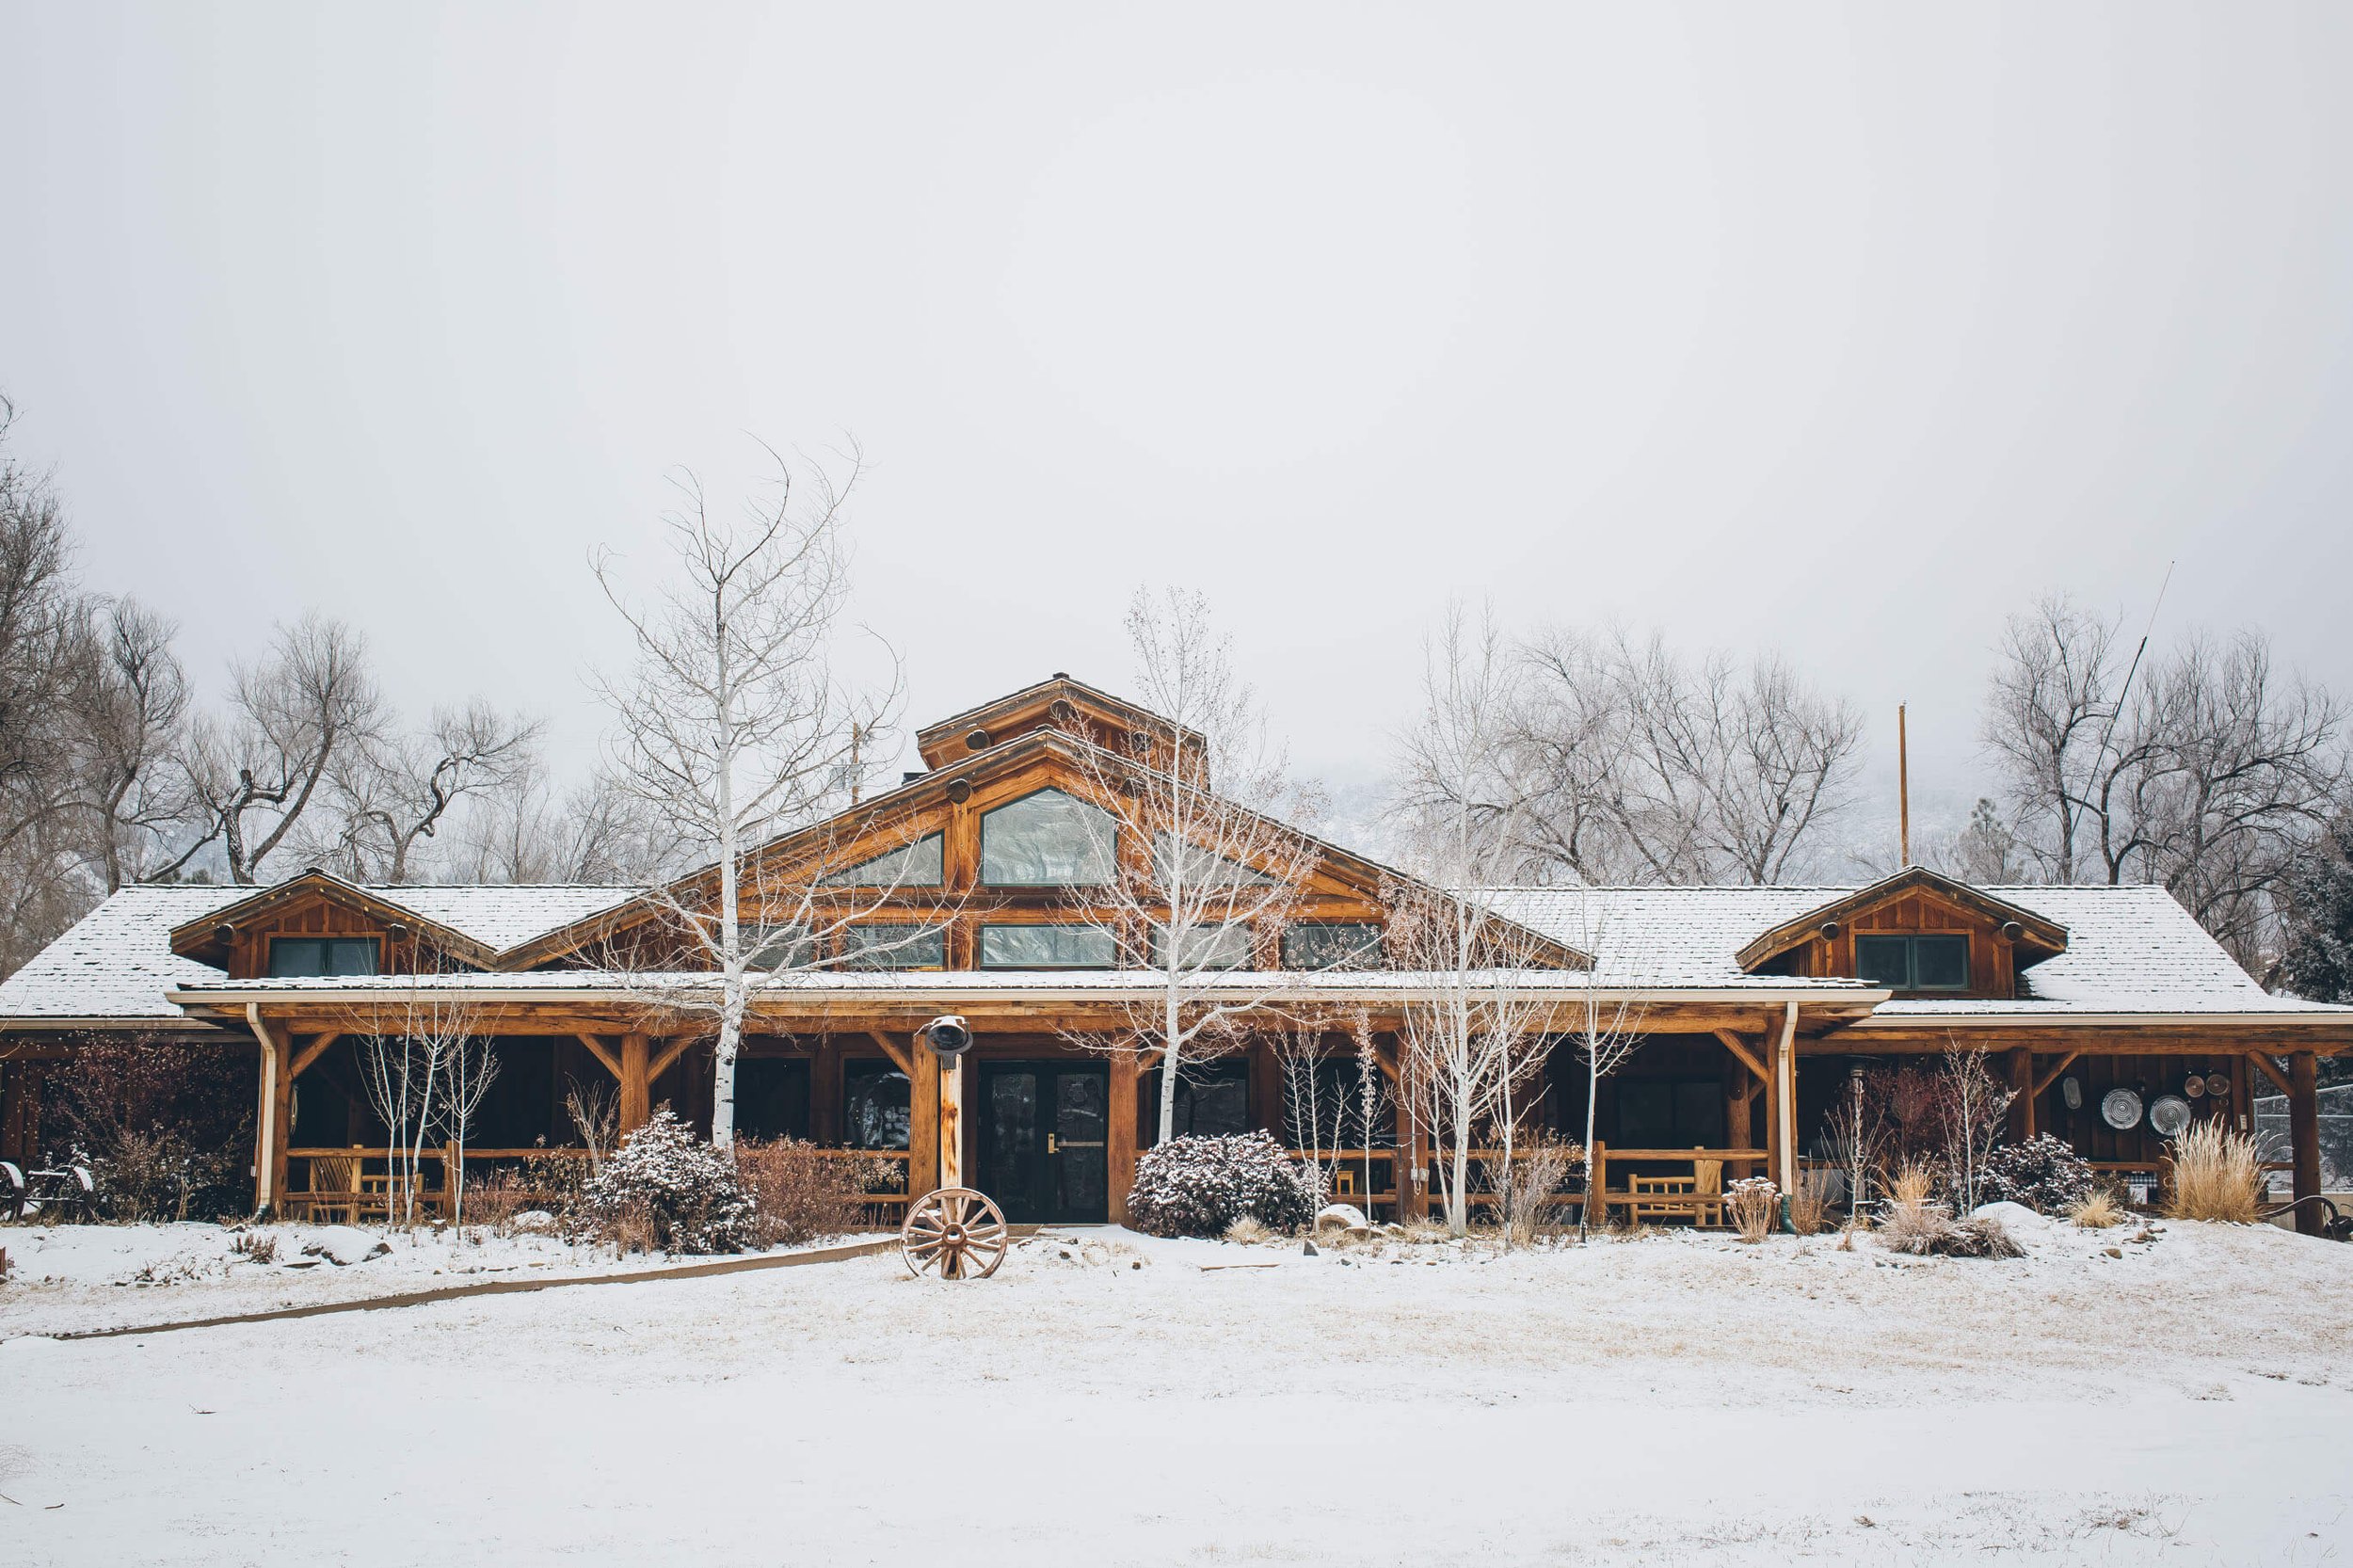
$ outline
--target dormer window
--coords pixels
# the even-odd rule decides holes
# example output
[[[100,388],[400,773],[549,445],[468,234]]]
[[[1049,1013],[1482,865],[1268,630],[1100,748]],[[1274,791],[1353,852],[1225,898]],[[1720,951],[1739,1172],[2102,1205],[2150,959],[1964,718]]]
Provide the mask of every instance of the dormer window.
[[[269,940],[267,972],[269,978],[296,978],[372,975],[378,972],[377,941],[376,937],[303,937],[275,936]]]
[[[1858,934],[1854,938],[1857,979],[1897,991],[1953,991],[1968,989],[1970,980],[1968,936],[1956,934],[1920,935]]]

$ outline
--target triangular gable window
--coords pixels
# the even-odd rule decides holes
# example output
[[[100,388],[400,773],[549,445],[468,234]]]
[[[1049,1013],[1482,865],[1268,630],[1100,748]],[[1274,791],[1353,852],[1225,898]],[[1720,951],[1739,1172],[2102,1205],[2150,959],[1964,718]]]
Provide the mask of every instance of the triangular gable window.
[[[1184,887],[1237,887],[1268,885],[1273,879],[1257,871],[1162,831],[1155,836],[1156,873],[1163,889],[1176,883],[1180,874]]]
[[[821,886],[884,888],[903,887],[936,888],[942,884],[943,835],[935,832],[906,845],[829,873],[822,879]]]

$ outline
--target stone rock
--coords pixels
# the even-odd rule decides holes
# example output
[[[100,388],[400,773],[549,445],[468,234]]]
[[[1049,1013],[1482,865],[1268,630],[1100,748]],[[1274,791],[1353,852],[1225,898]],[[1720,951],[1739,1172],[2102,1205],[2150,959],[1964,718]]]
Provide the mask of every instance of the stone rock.
[[[338,1266],[353,1265],[391,1253],[390,1243],[383,1239],[353,1226],[337,1225],[326,1227],[314,1233],[302,1248],[304,1256],[322,1257]]]
[[[1365,1213],[1354,1206],[1344,1204],[1333,1204],[1322,1208],[1316,1217],[1314,1228],[1319,1233],[1330,1230],[1341,1230],[1353,1237],[1365,1238],[1373,1234],[1372,1226]]]
[[[1972,1212],[1971,1218],[1995,1220],[2009,1229],[2030,1231],[2049,1228],[2052,1223],[2050,1219],[2025,1206],[2011,1201],[2000,1201],[1980,1206]]]
[[[552,1234],[558,1228],[556,1217],[547,1210],[531,1209],[516,1213],[509,1222],[510,1228],[518,1233],[530,1234]]]
[[[1303,1256],[1320,1256],[1319,1250],[1312,1240],[1307,1240],[1303,1244]]]

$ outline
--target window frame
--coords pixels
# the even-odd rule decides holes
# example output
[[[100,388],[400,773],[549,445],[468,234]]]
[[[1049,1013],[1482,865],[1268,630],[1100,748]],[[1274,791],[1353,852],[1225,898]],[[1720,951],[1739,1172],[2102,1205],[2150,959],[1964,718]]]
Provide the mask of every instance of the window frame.
[[[272,934],[267,939],[263,958],[263,979],[333,979],[380,975],[384,973],[384,937],[376,935],[309,935],[297,933]],[[277,955],[280,943],[302,943],[319,945],[324,962],[326,947],[330,944],[366,945],[372,953],[370,966],[366,970],[349,971],[322,968],[301,973],[280,973],[277,969]]]
[[[831,871],[818,881],[819,888],[908,888],[931,889],[945,887],[945,829],[936,829],[896,846]],[[856,874],[900,856],[911,856],[927,845],[932,846],[929,856],[932,862],[927,879],[906,877],[872,881]]]
[[[1009,889],[1080,888],[1112,886],[1118,881],[1122,834],[1116,815],[1058,785],[1048,784],[978,812],[974,873],[976,887]],[[991,824],[1000,814],[1047,794],[1059,795],[1082,810],[1095,812],[1110,824],[1103,876],[1088,880],[1004,880],[993,877],[989,873],[989,835]],[[1095,845],[1090,834],[1090,852]]]
[[[1257,929],[1248,920],[1230,920],[1217,922],[1195,924],[1188,935],[1197,941],[1207,938],[1211,945],[1228,939],[1229,934],[1240,932],[1244,950],[1240,962],[1222,964],[1204,961],[1179,960],[1179,968],[1188,970],[1246,972],[1256,968],[1258,956]],[[1168,922],[1156,920],[1150,923],[1147,954],[1151,967],[1157,969],[1165,968],[1164,945],[1168,939]]]
[[[1905,955],[1903,982],[1865,981],[1897,992],[1957,995],[1974,990],[1974,950],[1971,932],[1944,930],[1917,932],[1858,932],[1853,935],[1853,972],[1856,979],[1863,979],[1865,942],[1901,942]],[[1919,982],[1918,944],[1924,940],[1960,942],[1961,979],[1954,984],[1924,984]]]
[[[1381,968],[1385,957],[1385,924],[1378,920],[1324,920],[1284,922],[1278,941],[1278,956],[1282,968],[1308,972],[1362,970]],[[1296,933],[1343,931],[1370,932],[1373,940],[1365,954],[1370,962],[1305,964],[1294,961],[1291,939]]]
[[[944,926],[927,926],[919,922],[898,921],[874,921],[843,926],[837,942],[836,967],[843,970],[860,972],[941,971],[948,968],[948,932]],[[859,963],[861,953],[874,950],[854,947],[855,934],[877,930],[895,934],[888,940],[911,944],[929,938],[937,943],[937,959],[920,962]],[[913,951],[912,946],[906,945],[881,949],[883,958],[897,960]]]
[[[978,924],[974,936],[974,968],[998,972],[1049,972],[1070,970],[1096,972],[1118,969],[1122,965],[1116,935],[1098,926],[1082,921],[998,921]],[[988,934],[999,930],[1078,932],[1099,937],[1112,944],[1108,961],[1100,964],[1021,964],[991,962],[988,955]]]

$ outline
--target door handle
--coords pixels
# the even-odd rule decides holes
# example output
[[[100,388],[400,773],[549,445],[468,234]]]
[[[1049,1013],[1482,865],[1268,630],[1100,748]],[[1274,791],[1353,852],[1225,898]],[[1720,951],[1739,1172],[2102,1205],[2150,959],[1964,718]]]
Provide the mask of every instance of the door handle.
[[[1088,1148],[1100,1148],[1105,1146],[1104,1141],[1081,1141],[1063,1139],[1060,1145],[1063,1150]]]
[[[1050,1155],[1058,1152],[1056,1136],[1049,1133],[1047,1140],[1047,1152]]]

